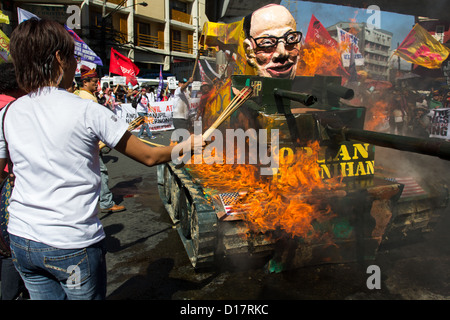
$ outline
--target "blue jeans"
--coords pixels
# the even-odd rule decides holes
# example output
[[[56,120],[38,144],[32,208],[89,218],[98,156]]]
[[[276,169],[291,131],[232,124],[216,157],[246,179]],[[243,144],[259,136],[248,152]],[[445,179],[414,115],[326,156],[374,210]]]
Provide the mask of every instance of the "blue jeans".
[[[148,124],[144,119],[144,123],[141,126],[140,133],[139,131],[138,137],[140,138],[145,130],[149,138],[152,137],[152,134],[149,128]],[[144,118],[148,116],[148,114],[146,113],[138,113],[138,115],[144,117]]]
[[[10,234],[10,238],[13,263],[24,281],[25,285],[29,292],[30,298],[36,300],[100,300],[105,299],[106,293],[106,266],[104,240],[98,243],[89,247],[80,249],[60,249],[51,247],[47,245]]]

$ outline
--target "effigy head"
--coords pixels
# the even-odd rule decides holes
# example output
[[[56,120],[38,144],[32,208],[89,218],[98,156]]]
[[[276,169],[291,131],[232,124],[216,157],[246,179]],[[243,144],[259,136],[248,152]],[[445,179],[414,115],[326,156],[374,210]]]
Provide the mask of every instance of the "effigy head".
[[[296,21],[288,9],[283,6],[275,4],[270,4],[255,11],[251,14],[245,17],[243,25],[245,34],[244,47],[247,63],[254,68],[259,76],[294,79],[296,73],[299,56],[300,44],[302,37],[302,33],[296,30]]]

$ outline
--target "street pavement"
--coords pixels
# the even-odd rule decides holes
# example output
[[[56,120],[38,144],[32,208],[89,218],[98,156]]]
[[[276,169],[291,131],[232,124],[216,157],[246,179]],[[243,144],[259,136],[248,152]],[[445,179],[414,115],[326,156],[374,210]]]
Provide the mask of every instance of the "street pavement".
[[[332,264],[306,267],[279,273],[267,273],[259,266],[234,265],[217,267],[216,269],[199,272],[193,270],[178,234],[165,210],[158,193],[156,167],[149,168],[112,150],[105,158],[110,178],[109,185],[118,204],[125,205],[128,210],[117,213],[100,214],[100,218],[106,232],[108,280],[107,300],[247,300],[336,300],[450,300],[450,234],[449,229],[450,223],[449,208],[442,210],[443,215],[433,232],[424,236],[420,241],[407,243],[399,247],[382,248],[374,261],[363,263]],[[422,166],[434,176],[448,177],[448,162],[435,158],[426,157]],[[370,274],[366,268],[370,265],[377,265],[381,272],[381,289],[368,289],[367,282]],[[157,139],[148,141],[168,145],[171,131],[157,134]]]

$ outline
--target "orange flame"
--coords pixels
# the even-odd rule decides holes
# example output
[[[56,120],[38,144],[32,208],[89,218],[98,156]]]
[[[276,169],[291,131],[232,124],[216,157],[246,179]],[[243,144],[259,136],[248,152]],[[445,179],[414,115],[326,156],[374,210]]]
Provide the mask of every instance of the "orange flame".
[[[210,165],[202,164],[189,166],[194,177],[198,177],[206,187],[221,190],[217,192],[239,192],[245,194],[233,208],[237,212],[241,213],[243,219],[246,223],[248,231],[274,236],[273,231],[280,231],[292,237],[312,238],[318,235],[314,231],[313,222],[322,222],[330,219],[333,215],[327,204],[323,201],[339,184],[338,179],[322,180],[319,173],[320,167],[317,161],[320,147],[318,142],[310,143],[309,147],[312,152],[298,151],[295,156],[294,161],[289,164],[280,164],[277,177],[260,177],[257,165],[234,165],[230,164],[216,165]]]
[[[372,105],[374,106],[369,106],[367,109],[367,113],[365,125],[365,129],[367,130],[376,131],[376,129],[384,123],[385,123],[388,115],[388,103],[384,101],[380,100],[381,101],[377,101]]]
[[[297,76],[313,76],[317,74],[322,75],[330,75],[335,76],[340,75],[339,70],[341,63],[341,57],[339,51],[335,49],[317,42],[312,41],[302,46],[300,54],[300,59],[297,71]]]
[[[336,76],[340,76],[347,79],[349,75],[342,64],[341,55],[348,47],[348,43],[343,43],[339,44],[339,48],[332,47],[315,41],[311,41],[301,46],[300,55],[296,76],[312,76],[317,75]]]

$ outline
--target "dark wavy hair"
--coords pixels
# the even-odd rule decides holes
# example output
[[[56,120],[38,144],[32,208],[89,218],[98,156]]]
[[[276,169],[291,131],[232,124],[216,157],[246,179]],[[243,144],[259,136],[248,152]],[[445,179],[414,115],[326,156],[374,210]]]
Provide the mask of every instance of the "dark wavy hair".
[[[58,50],[63,63],[68,63],[69,59],[74,57],[74,40],[67,30],[60,23],[50,20],[32,18],[21,23],[14,30],[11,35],[10,44],[10,52],[14,63],[18,85],[23,90],[28,93],[32,92],[56,82],[61,75],[58,69],[58,63],[56,57],[56,53]]]

